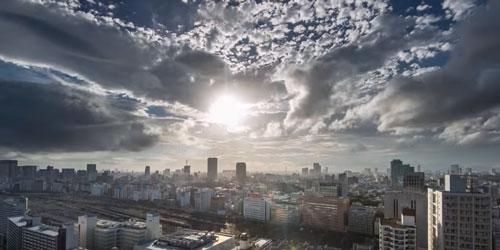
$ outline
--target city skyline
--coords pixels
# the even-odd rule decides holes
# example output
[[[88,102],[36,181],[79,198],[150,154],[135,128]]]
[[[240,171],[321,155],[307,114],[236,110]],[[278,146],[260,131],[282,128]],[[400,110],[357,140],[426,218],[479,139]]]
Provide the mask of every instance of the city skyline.
[[[54,3],[50,1],[6,0],[0,6],[0,116],[0,159],[16,159],[22,165],[32,165],[84,169],[87,163],[94,163],[101,169],[144,171],[144,166],[151,166],[151,170],[180,169],[189,161],[192,172],[207,170],[207,157],[217,157],[217,170],[234,169],[237,162],[245,162],[248,172],[284,171],[297,172],[318,162],[332,173],[369,168],[387,169],[390,159],[401,159],[415,167],[421,165],[422,170],[447,170],[452,163],[482,171],[500,167],[500,66],[500,19],[497,15],[500,5],[493,1],[383,1],[261,1],[124,1],[111,4],[105,1],[85,0]]]

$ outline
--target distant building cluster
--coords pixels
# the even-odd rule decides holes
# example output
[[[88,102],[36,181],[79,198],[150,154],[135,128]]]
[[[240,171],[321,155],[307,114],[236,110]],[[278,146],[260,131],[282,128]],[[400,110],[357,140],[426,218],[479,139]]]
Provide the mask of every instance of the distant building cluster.
[[[349,171],[335,172],[314,162],[311,168],[305,167],[298,172],[280,174],[253,172],[249,175],[246,162],[237,162],[231,170],[219,170],[219,159],[211,156],[207,161],[206,172],[193,172],[189,163],[172,171],[168,168],[156,172],[148,165],[139,173],[99,170],[96,164],[88,164],[84,170],[65,168],[60,170],[50,166],[40,170],[37,166],[18,165],[16,160],[0,160],[0,189],[16,197],[4,200],[0,205],[0,235],[3,249],[123,249],[152,250],[169,249],[173,250],[192,249],[285,249],[301,246],[297,249],[346,249],[395,249],[419,250],[474,249],[500,249],[500,217],[499,196],[500,176],[493,170],[489,173],[475,173],[468,167],[464,172],[459,165],[453,164],[445,173],[433,171],[422,172],[420,166],[414,167],[398,159],[392,160],[386,172],[368,168],[360,172]],[[26,199],[18,199],[20,195],[32,193],[75,194],[96,199],[106,199],[134,204],[154,204],[161,207],[172,208],[197,217],[223,221],[227,218],[279,228],[292,228],[304,233],[311,232],[322,232],[337,237],[355,235],[355,240],[338,247],[277,239],[251,238],[246,232],[238,235],[225,228],[220,232],[179,228],[166,233],[164,223],[157,212],[147,213],[143,221],[136,218],[121,221],[99,218],[92,214],[81,215],[74,221],[59,223],[42,223],[43,219],[31,213]]]

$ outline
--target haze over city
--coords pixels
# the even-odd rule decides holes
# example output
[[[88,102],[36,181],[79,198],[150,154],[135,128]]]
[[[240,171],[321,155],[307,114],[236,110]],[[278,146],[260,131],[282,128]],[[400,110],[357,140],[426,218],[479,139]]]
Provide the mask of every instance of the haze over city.
[[[0,115],[0,158],[14,158],[25,164],[53,165],[83,168],[87,162],[94,162],[106,168],[140,171],[147,164],[154,169],[183,166],[187,159],[195,169],[203,170],[206,157],[219,157],[221,169],[231,169],[237,161],[246,161],[250,171],[297,171],[317,161],[335,171],[386,166],[388,158],[402,158],[425,169],[446,169],[449,164],[458,163],[478,169],[487,169],[500,166],[499,150],[500,104],[499,64],[500,54],[500,24],[497,2],[475,1],[263,1],[15,1],[8,0],[0,4]]]

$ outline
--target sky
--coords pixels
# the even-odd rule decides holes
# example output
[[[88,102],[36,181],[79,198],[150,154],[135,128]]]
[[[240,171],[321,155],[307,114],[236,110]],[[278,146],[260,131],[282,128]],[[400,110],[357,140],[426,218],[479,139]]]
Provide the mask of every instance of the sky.
[[[477,0],[409,1],[364,0],[214,1],[188,0],[101,1],[95,0],[3,0],[0,6],[0,159],[19,159],[21,164],[83,168],[87,162],[98,163],[98,168],[142,171],[147,164],[154,170],[181,168],[187,160],[194,171],[206,171],[206,158],[219,157],[219,169],[234,169],[236,162],[245,161],[249,171],[296,171],[317,161],[332,172],[373,168],[385,171],[391,159],[397,158],[426,170],[445,169],[456,163],[479,170],[500,166],[500,3]]]

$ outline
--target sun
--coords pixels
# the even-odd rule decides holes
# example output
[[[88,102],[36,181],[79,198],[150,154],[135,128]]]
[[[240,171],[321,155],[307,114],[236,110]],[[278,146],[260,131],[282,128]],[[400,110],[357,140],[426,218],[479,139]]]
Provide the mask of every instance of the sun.
[[[225,94],[218,97],[214,103],[212,103],[209,109],[209,120],[212,122],[222,124],[228,127],[234,127],[239,125],[247,113],[247,109],[245,104],[240,101],[234,96],[227,94]]]

